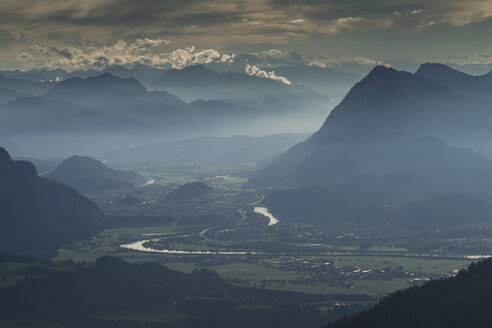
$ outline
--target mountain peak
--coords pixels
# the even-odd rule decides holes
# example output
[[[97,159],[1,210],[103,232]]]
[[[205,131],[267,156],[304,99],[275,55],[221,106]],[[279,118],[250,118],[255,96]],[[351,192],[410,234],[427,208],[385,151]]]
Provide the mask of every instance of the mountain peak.
[[[194,74],[194,75],[199,74],[203,75],[206,74],[220,74],[208,68],[201,64],[197,64],[199,65],[194,65],[185,67],[181,69],[174,71],[179,71],[183,73]]]
[[[2,147],[0,147],[0,168],[2,168],[6,167],[10,164],[12,160],[8,152]]]
[[[205,66],[201,64],[196,64],[198,65],[193,65],[185,67],[180,70],[184,71],[209,71],[211,70],[205,67]]]
[[[469,76],[469,75],[463,72],[458,71],[444,64],[438,63],[423,63],[415,73],[415,75],[419,76],[428,77],[437,74],[447,74],[449,77],[451,74],[461,76]]]
[[[390,67],[382,66],[384,65],[380,65],[375,67],[374,67],[362,81],[368,79],[370,80],[375,79],[390,78],[403,75],[406,74],[411,74],[406,72],[396,70]]]

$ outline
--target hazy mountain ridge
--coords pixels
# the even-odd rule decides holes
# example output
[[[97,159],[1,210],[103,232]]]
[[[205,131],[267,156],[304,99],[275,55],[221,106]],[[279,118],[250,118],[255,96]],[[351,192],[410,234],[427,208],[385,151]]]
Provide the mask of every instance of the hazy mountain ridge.
[[[480,167],[486,163],[486,159],[468,151],[449,146],[435,138],[418,138],[419,135],[447,136],[452,133],[459,134],[474,133],[476,129],[470,128],[470,124],[485,126],[491,119],[491,112],[481,108],[475,109],[466,107],[466,100],[446,87],[429,81],[406,72],[400,72],[383,67],[377,67],[360,82],[356,84],[340,104],[332,111],[321,128],[304,142],[295,146],[272,163],[270,170],[271,177],[285,175],[284,185],[293,186],[316,184],[335,184],[350,176],[361,174],[379,174],[410,170],[409,172],[420,173],[434,156],[434,169],[425,174],[439,174],[440,168],[445,168],[456,163],[443,161],[442,155],[458,158],[476,159],[468,163]],[[263,175],[268,179],[269,172]],[[440,152],[439,157],[435,152]],[[423,160],[419,162],[421,155]]]
[[[124,132],[135,131],[146,127],[143,123],[116,115],[109,115],[87,108],[75,105],[62,101],[54,101],[39,97],[21,97],[4,104],[0,104],[0,125],[2,128],[2,133],[12,135],[30,135],[39,133],[46,134],[66,133],[71,134],[93,132]]]
[[[165,92],[150,92],[139,82],[133,78],[120,78],[108,73],[103,74],[85,79],[75,77],[58,83],[51,89],[45,93],[45,97],[54,99],[67,101],[90,107],[101,108],[108,106],[112,106],[115,102],[128,101],[132,104],[138,103],[139,101],[154,102],[164,105],[178,107],[184,104],[178,97]]]
[[[186,67],[180,70],[173,69],[166,72],[151,85],[155,88],[162,88],[176,94],[182,98],[191,101],[198,99],[210,100],[217,99],[246,100],[251,100],[260,103],[268,96],[274,96],[286,102],[298,104],[301,103],[329,102],[328,98],[321,96],[308,88],[303,86],[290,86],[282,83],[282,82],[250,75],[231,72],[219,73],[200,65]]]
[[[458,93],[475,97],[484,98],[488,100],[492,100],[492,72],[482,75],[476,76],[461,72],[462,71],[455,70],[446,65],[434,63],[427,63],[420,66],[420,67],[415,73],[416,76],[424,77],[432,81],[446,86]]]
[[[32,95],[40,95],[46,91],[54,85],[50,82],[34,82],[23,80],[25,79],[8,78],[0,74],[0,88],[6,88],[14,90],[21,93],[26,93]]]
[[[203,164],[226,164],[246,162],[258,162],[284,151],[305,138],[308,134],[278,134],[264,137],[254,137],[238,135],[229,137],[207,137],[168,142],[163,142],[130,149],[117,152],[107,153],[105,156],[119,162],[124,162],[130,165],[157,165],[154,163],[166,163],[195,162]]]
[[[488,209],[492,187],[492,162],[484,156],[469,149],[451,145],[436,137],[422,137],[422,135],[447,136],[455,133],[457,139],[490,123],[490,113],[486,107],[468,107],[474,100],[461,95],[446,87],[410,73],[397,71],[383,67],[377,67],[360,82],[356,84],[344,99],[331,113],[321,128],[305,141],[296,145],[280,156],[247,183],[253,186],[270,186],[296,189],[273,192],[264,201],[278,217],[289,220],[333,224],[351,222],[362,224],[380,224],[385,221],[396,226],[429,228],[490,223],[488,218],[492,213]],[[471,211],[469,218],[454,207],[457,203]],[[458,194],[454,203],[447,201],[452,193]],[[456,217],[449,213],[462,213]]]
[[[113,189],[129,188],[133,187],[135,183],[143,182],[143,178],[139,174],[129,171],[118,170],[110,168],[101,162],[86,156],[79,156],[75,155],[66,159],[57,166],[54,171],[48,174],[49,177],[65,184],[81,192],[89,192]]]

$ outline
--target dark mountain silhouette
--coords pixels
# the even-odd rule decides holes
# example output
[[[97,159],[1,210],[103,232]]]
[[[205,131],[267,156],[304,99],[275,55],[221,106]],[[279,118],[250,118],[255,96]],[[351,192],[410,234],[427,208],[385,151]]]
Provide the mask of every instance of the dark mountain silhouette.
[[[213,189],[204,183],[202,182],[192,182],[194,183],[189,183],[181,186],[172,191],[166,195],[166,199],[171,200],[183,200],[187,199],[198,198],[206,196],[212,193]]]
[[[74,155],[65,160],[57,166],[55,170],[47,176],[72,187],[80,192],[88,192],[114,189],[129,188],[133,187],[135,182],[140,182],[144,179],[136,173],[129,171],[118,170],[112,169],[101,162],[89,157]]]
[[[314,134],[304,142],[295,146],[275,160],[257,181],[269,184],[283,186],[334,185],[358,175],[370,174],[383,175],[395,173],[406,173],[421,176],[448,187],[449,191],[458,190],[487,189],[492,186],[492,164],[484,157],[467,149],[451,146],[434,137],[419,137],[419,135],[443,135],[453,132],[457,135],[480,117],[483,124],[487,118],[466,106],[467,102],[461,97],[446,87],[408,73],[377,66],[370,74],[357,84],[352,89],[342,102],[333,110],[319,131]]]
[[[400,327],[404,328],[408,327],[433,328],[489,327],[492,320],[492,313],[490,309],[490,296],[492,292],[492,260],[488,259],[482,262],[474,263],[466,270],[462,270],[454,277],[446,279],[431,281],[420,287],[413,287],[393,293],[382,300],[372,309],[361,313],[353,317],[347,318],[328,326],[328,328],[347,328],[370,327],[387,328]]]
[[[153,87],[163,89],[176,94],[183,99],[190,101],[201,99],[207,100],[220,99],[247,100],[259,103],[266,97],[270,96],[274,96],[280,99],[285,103],[289,103],[322,102],[326,103],[328,99],[303,86],[290,86],[278,81],[264,78],[231,72],[223,73],[219,73],[201,65],[187,67],[180,70],[174,69],[168,71],[164,74],[152,84]]]
[[[279,327],[320,326],[362,307],[356,305],[330,311],[318,311],[315,306],[306,304],[333,300],[332,296],[302,294],[302,293],[272,291],[262,289],[238,287],[227,283],[214,272],[206,269],[197,270],[189,274],[177,272],[155,263],[131,264],[115,257],[101,257],[92,265],[45,278],[44,280],[26,279],[13,286],[0,291],[0,318],[6,318],[14,321],[28,319],[30,323],[53,324],[74,327],[169,327],[180,328],[201,326],[222,328],[235,327],[256,328]],[[357,296],[338,296],[344,299],[370,301],[371,297]],[[133,318],[135,314],[145,316],[145,323],[139,322]]]
[[[0,249],[12,253],[41,253],[47,249],[53,249],[64,243],[72,242],[73,240],[85,238],[99,231],[103,214],[93,202],[81,196],[74,190],[57,182],[37,176],[36,168],[29,162],[12,160],[5,149],[0,148]]]
[[[426,78],[431,81],[444,85],[448,87],[457,93],[484,99],[492,100],[492,72],[484,75],[476,76],[464,73],[456,70],[444,64],[432,63],[427,63],[420,66],[414,75]]]

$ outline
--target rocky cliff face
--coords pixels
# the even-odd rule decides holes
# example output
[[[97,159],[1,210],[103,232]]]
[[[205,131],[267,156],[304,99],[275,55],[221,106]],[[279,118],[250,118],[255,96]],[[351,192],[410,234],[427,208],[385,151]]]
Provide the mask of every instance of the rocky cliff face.
[[[87,237],[99,231],[103,215],[98,206],[71,188],[49,179],[38,177],[36,169],[30,162],[12,160],[6,150],[0,147],[0,250],[7,252],[20,253],[29,253],[53,249],[64,243],[70,242],[74,240]]]

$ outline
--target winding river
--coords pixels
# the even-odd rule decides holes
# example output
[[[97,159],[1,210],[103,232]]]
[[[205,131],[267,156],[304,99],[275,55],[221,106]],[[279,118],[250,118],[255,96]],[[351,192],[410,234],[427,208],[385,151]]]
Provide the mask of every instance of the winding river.
[[[166,254],[177,254],[184,255],[182,254],[197,255],[246,255],[251,254],[249,255],[262,254],[258,252],[234,251],[194,251],[180,250],[156,249],[149,247],[143,245],[150,242],[156,242],[161,239],[146,239],[148,240],[143,240],[131,243],[125,244],[120,245],[121,248],[137,251],[146,252]]]

